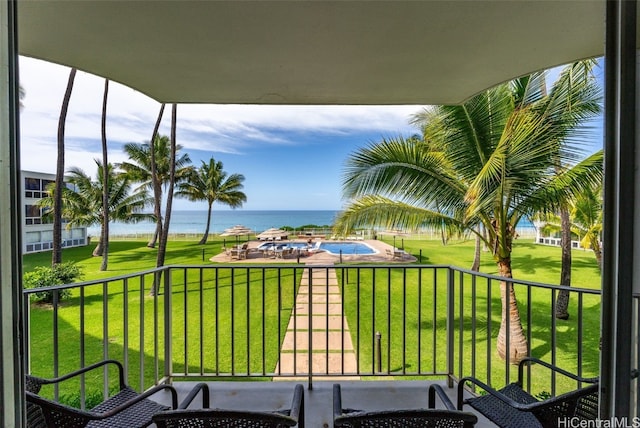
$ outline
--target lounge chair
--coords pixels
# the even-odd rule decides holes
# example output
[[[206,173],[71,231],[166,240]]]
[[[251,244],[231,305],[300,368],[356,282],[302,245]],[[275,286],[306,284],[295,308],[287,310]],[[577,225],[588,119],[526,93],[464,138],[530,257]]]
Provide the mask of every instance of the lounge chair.
[[[340,384],[333,384],[333,426],[337,428],[341,427],[356,428],[382,428],[393,427],[402,428],[447,427],[472,428],[476,423],[478,418],[472,414],[456,410],[454,406],[441,388],[437,385],[432,385],[428,392],[428,402],[429,408],[417,409],[396,409],[376,411],[366,411],[343,408]],[[435,400],[436,394],[445,406],[444,410],[435,408]]]
[[[598,417],[598,387],[597,378],[582,378],[550,364],[535,358],[529,357],[519,362],[518,375],[518,381],[510,384],[500,390],[496,390],[472,377],[466,377],[461,379],[458,386],[458,409],[462,409],[466,403],[484,415],[497,425],[503,428],[511,427],[515,428],[526,427],[557,427],[559,421],[574,421],[581,426],[582,421],[595,421]],[[523,369],[525,364],[536,363],[584,385],[573,391],[544,400],[540,400],[523,390]],[[468,383],[474,385],[483,390],[486,394],[464,399],[465,385]]]
[[[395,248],[393,250],[393,258],[403,260],[407,254],[403,249],[399,249]]]
[[[169,385],[159,385],[143,393],[137,392],[125,384],[123,366],[116,360],[105,360],[84,368],[54,379],[46,379],[27,375],[25,384],[27,407],[27,417],[28,427],[39,428],[77,428],[84,427],[125,428],[146,427],[152,424],[152,416],[160,411],[178,408],[177,393],[174,388]],[[56,384],[107,365],[114,365],[118,368],[119,378],[119,391],[102,403],[89,410],[81,410],[49,399],[39,395],[42,385]],[[172,407],[164,406],[148,398],[161,391],[169,392],[172,400]]]
[[[201,391],[203,392],[203,409],[194,410],[186,409],[185,401],[180,407],[184,409],[161,412],[155,415],[152,420],[158,428],[181,428],[218,427],[269,428],[296,427],[304,428],[304,390],[301,384],[295,385],[291,408],[287,409],[268,411],[211,409],[209,401],[209,391],[206,384],[198,384],[185,400],[193,398]]]

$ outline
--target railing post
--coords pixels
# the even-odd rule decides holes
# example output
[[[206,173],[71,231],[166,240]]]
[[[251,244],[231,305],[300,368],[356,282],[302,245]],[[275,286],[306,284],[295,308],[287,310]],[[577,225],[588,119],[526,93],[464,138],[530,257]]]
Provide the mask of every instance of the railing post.
[[[447,271],[448,272],[447,279],[447,318],[446,322],[447,338],[447,370],[448,376],[447,383],[449,388],[453,388],[454,357],[454,345],[455,341],[454,334],[454,318],[455,314],[454,301],[454,271],[449,267]]]
[[[171,273],[169,268],[163,268],[164,274],[164,286],[163,290],[164,294],[164,371],[164,378],[168,380],[168,383],[171,383],[172,369],[172,298]]]
[[[312,303],[313,289],[313,268],[309,267],[308,268],[308,337],[307,357],[308,365],[308,389],[311,390],[313,389],[313,320],[313,307]],[[295,353],[297,351],[295,344],[294,346]],[[294,295],[294,300],[296,297]],[[294,340],[295,342],[295,335]]]
[[[376,345],[375,354],[377,372],[380,373],[382,372],[381,355],[381,340],[382,334],[378,331],[376,331],[375,336],[375,341]]]
[[[31,326],[30,295],[23,295],[22,304],[23,304],[24,336],[24,369],[25,373],[30,374],[31,372]]]

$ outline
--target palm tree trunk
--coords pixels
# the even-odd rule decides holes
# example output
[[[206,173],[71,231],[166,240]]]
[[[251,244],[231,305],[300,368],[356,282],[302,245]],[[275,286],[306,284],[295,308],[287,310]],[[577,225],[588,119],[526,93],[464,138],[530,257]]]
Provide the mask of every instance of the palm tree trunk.
[[[508,357],[508,361],[512,364],[517,364],[528,355],[527,341],[524,334],[512,281],[501,281],[500,286],[501,290],[502,310],[502,315],[501,324],[497,340],[497,351],[499,356],[504,360]],[[499,259],[498,264],[500,275],[506,278],[512,278],[511,263],[510,257]],[[507,328],[508,330],[508,339],[507,336]]]
[[[102,256],[102,238],[100,238],[98,241],[98,245],[95,246],[97,247],[93,249],[93,253],[90,254],[94,257],[98,257]],[[103,236],[101,235],[105,232],[102,232],[102,226],[100,229],[100,236]]]
[[[92,253],[92,256],[97,257],[98,257],[102,256],[103,250],[103,241],[102,237],[104,236],[103,226],[101,225],[100,238],[95,248]]]
[[[208,237],[210,226],[211,215],[212,209],[212,203],[208,203],[208,210],[207,221],[205,231],[203,236],[199,242],[198,244],[202,245],[206,244]]]
[[[156,217],[156,229],[151,241],[146,245],[150,248],[155,248],[156,241],[160,235],[161,237],[163,230],[163,222],[161,214],[161,209],[162,193],[161,184],[157,172],[155,143],[165,106],[164,102],[161,106],[158,117],[156,121],[150,142],[150,159],[152,188],[154,193],[154,214]]]
[[[590,246],[593,252],[597,262],[600,272],[602,271],[602,249],[598,238],[597,236],[594,238],[590,239]]]
[[[154,195],[159,195],[154,198],[154,214],[156,217],[156,227],[154,233],[151,238],[147,245],[148,248],[155,248],[157,241],[162,234],[163,228],[163,221],[161,213],[161,200],[160,191],[156,191],[154,187]]]
[[[106,271],[108,267],[109,230],[109,196],[110,190],[107,145],[106,134],[106,114],[108,94],[109,80],[105,79],[102,111],[101,130],[102,141],[103,173],[103,186],[102,204],[103,212],[102,214],[103,222],[101,243],[102,247],[102,260],[100,268],[100,271]]]
[[[474,271],[479,272],[480,265],[481,249],[481,240],[479,235],[476,235],[475,246],[474,260],[470,270]]]
[[[163,229],[160,237],[158,249],[156,267],[160,267],[164,266],[168,236],[169,227],[171,215],[173,195],[174,191],[176,164],[175,166],[176,154],[176,131],[177,109],[177,104],[172,104],[171,127],[171,132],[170,171],[165,213]],[[156,274],[156,282],[155,280],[151,291],[151,295],[155,295],[158,293],[161,276]]]
[[[53,222],[52,266],[62,262],[62,195],[64,183],[65,159],[65,146],[64,141],[66,120],[70,98],[76,73],[76,68],[71,68],[69,76],[67,86],[63,100],[58,124],[57,141],[57,156],[56,177],[54,201],[53,213],[54,217]]]
[[[597,250],[596,248],[593,248],[594,255],[595,255],[598,266],[600,271],[602,271],[602,252],[600,248],[598,246]]]
[[[161,235],[162,231],[162,224],[159,222],[162,220],[157,220],[156,223],[156,227],[151,239],[147,244],[148,249],[149,248],[155,248],[158,238]]]
[[[570,229],[571,225],[569,210],[565,207],[562,207],[560,211],[561,223],[561,253],[561,264],[560,285],[567,286],[571,286],[571,266],[572,262],[571,245],[571,233]],[[556,302],[555,313],[556,318],[565,320],[569,318],[568,308],[569,302],[569,292],[566,290],[561,290],[558,294]]]

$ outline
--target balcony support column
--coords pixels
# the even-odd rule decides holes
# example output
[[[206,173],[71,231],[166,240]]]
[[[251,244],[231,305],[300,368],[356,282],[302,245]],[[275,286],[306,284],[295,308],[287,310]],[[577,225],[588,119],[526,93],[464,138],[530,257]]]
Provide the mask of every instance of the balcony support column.
[[[635,328],[631,324],[633,312],[632,299],[635,283],[640,285],[638,269],[634,269],[640,256],[640,228],[634,228],[636,222],[640,223],[640,186],[635,185],[639,180],[638,142],[636,136],[637,117],[636,84],[636,1],[608,0],[606,6],[605,101],[605,120],[604,129],[605,163],[603,240],[602,305],[601,326],[602,348],[600,364],[601,383],[600,406],[600,417],[604,419],[628,417],[632,415],[631,390],[631,371],[638,365],[632,361],[632,332]]]
[[[21,280],[22,265],[21,260],[21,216],[19,166],[18,106],[19,96],[18,83],[17,2],[12,0],[0,2],[0,410],[0,427],[20,427],[25,425],[23,342],[23,326],[20,314],[22,301]]]

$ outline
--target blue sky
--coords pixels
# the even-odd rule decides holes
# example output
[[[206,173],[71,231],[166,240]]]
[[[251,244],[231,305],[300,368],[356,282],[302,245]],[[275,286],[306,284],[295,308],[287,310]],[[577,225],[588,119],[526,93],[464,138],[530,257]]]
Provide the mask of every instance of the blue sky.
[[[223,162],[226,172],[244,174],[247,200],[242,209],[253,210],[339,210],[344,204],[341,191],[341,177],[345,159],[357,148],[386,137],[414,134],[416,130],[408,123],[411,114],[420,111],[423,106],[263,106],[221,105],[178,105],[177,139],[196,166],[212,157]],[[26,92],[21,119],[21,169],[55,173],[57,122],[69,72],[68,68],[28,58],[20,57],[20,81]],[[96,171],[94,159],[101,158],[100,137],[100,120],[104,79],[78,71],[71,99],[66,129],[66,169],[75,166],[94,176]],[[116,163],[127,159],[120,148],[127,142],[141,143],[149,140],[160,107],[158,103],[133,89],[111,82],[108,103],[107,134],[110,162]],[[205,204],[175,199],[174,209],[205,209]],[[166,108],[160,132],[169,135],[170,108]],[[597,132],[590,143],[595,149],[602,146],[601,134]],[[214,209],[227,209],[219,206]]]
[[[367,143],[380,140],[383,136],[410,135],[415,130],[407,123],[411,114],[420,110],[422,106],[252,106],[230,105],[178,105],[177,139],[196,166],[212,157],[223,162],[225,170],[230,173],[240,173],[245,176],[244,191],[248,198],[242,209],[259,209],[338,210],[344,205],[341,195],[341,175],[344,162],[350,152]],[[57,122],[69,72],[68,68],[28,58],[20,57],[20,81],[26,92],[21,119],[21,169],[55,173]],[[94,158],[101,159],[100,120],[104,79],[78,71],[71,98],[66,130],[66,169],[76,166],[95,176]],[[149,140],[160,107],[157,102],[134,90],[112,82],[109,91],[107,134],[110,163],[126,160],[120,148],[127,142],[141,143]],[[177,209],[203,209],[205,205],[176,198],[173,205]],[[170,110],[166,108],[160,133],[169,134]]]

